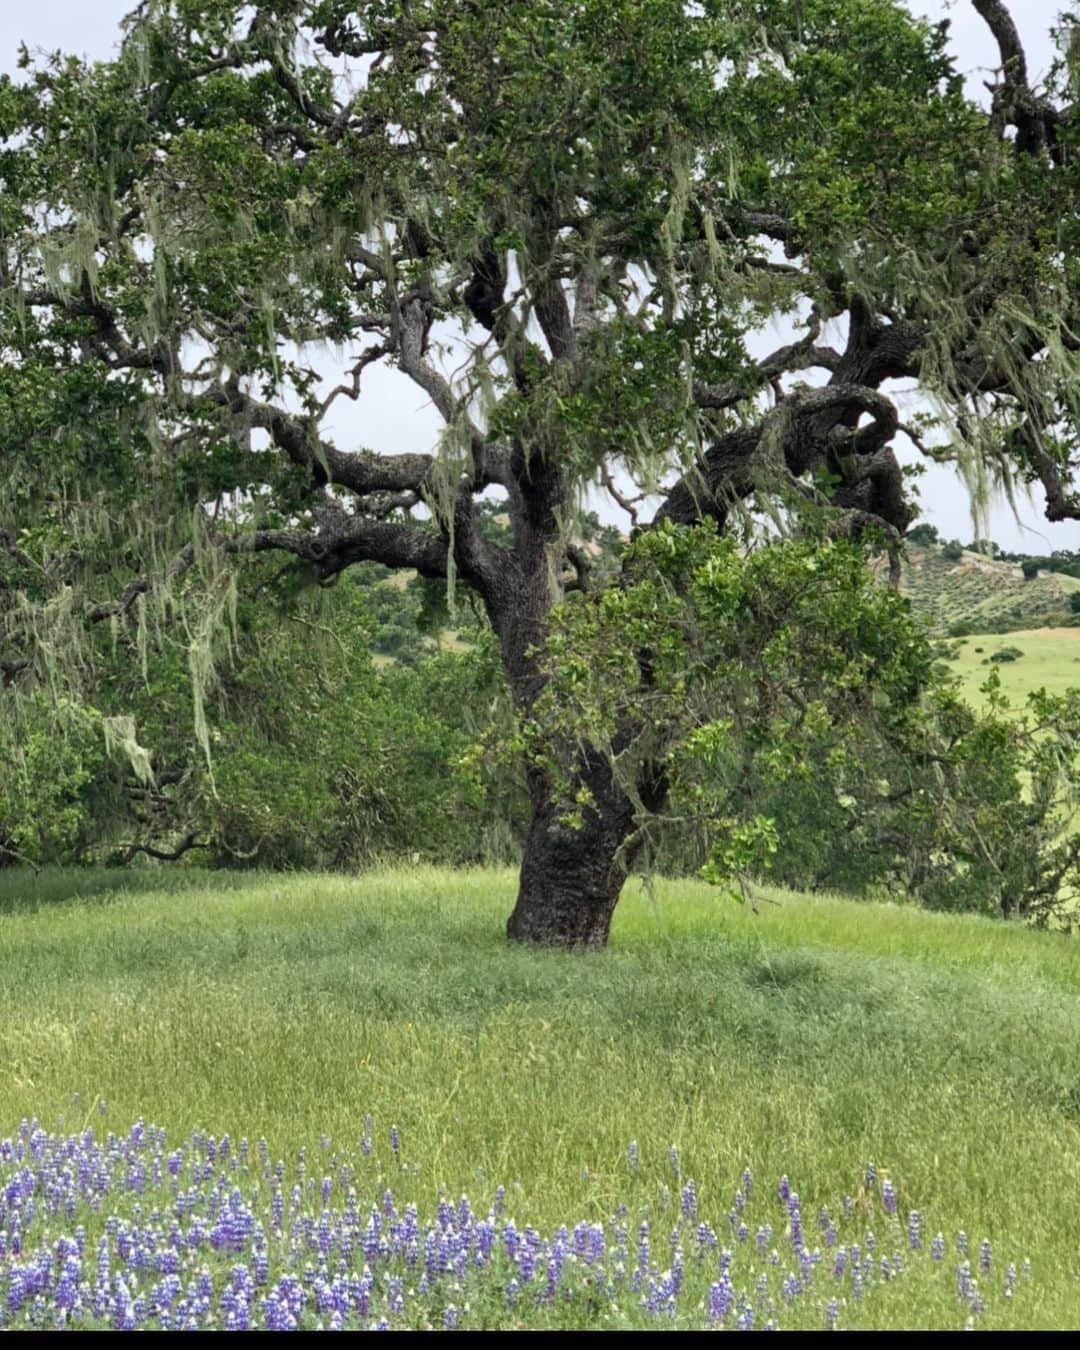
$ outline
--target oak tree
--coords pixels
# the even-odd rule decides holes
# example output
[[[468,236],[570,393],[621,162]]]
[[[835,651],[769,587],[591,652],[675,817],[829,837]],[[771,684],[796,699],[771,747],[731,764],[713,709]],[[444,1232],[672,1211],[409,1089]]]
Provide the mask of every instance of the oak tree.
[[[895,552],[915,516],[897,442],[962,466],[978,497],[994,485],[1041,484],[1049,520],[1078,519],[1078,47],[1075,28],[1063,21],[1058,62],[1038,88],[1003,0],[973,0],[1001,54],[987,110],[966,97],[942,25],[927,25],[891,0],[147,0],[128,18],[117,59],[91,65],[56,54],[0,86],[0,430],[6,475],[0,493],[0,558],[12,574],[0,666],[10,683],[42,682],[63,638],[67,662],[85,658],[85,624],[143,633],[185,616],[196,688],[206,683],[230,605],[229,558],[257,551],[291,555],[324,584],[362,560],[413,571],[475,594],[496,636],[523,736],[532,819],[509,936],[538,943],[602,945],[645,818],[668,794],[670,745],[625,704],[603,738],[557,728],[541,707],[553,673],[545,647],[555,606],[598,585],[574,528],[589,487],[607,494],[638,534],[677,533],[704,520],[747,538],[764,516],[823,541],[840,536]],[[443,428],[426,453],[377,453],[327,430],[341,400],[356,400],[372,365],[391,365],[432,403]],[[478,500],[503,499],[510,537],[500,543],[478,527]],[[896,382],[922,391],[939,426],[901,417]],[[862,670],[867,626],[852,647],[840,623],[836,648]],[[649,680],[651,629],[636,652],[637,679]]]

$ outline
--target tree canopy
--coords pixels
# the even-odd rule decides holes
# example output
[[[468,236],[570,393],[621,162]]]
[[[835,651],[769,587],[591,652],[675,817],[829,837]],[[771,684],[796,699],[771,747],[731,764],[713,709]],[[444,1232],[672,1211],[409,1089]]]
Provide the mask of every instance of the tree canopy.
[[[59,54],[0,84],[0,421],[7,472],[0,493],[4,609],[0,669],[22,691],[92,662],[91,628],[106,624],[142,649],[185,630],[199,737],[209,750],[202,701],[230,641],[238,554],[284,553],[322,584],[366,560],[474,591],[492,626],[520,719],[533,719],[552,676],[542,652],[554,605],[599,585],[574,532],[588,486],[604,489],[639,533],[711,522],[750,543],[763,517],[822,542],[841,536],[895,552],[915,514],[896,439],[963,466],[978,502],[994,484],[1041,483],[1050,520],[1078,518],[1078,44],[1069,22],[1045,87],[1033,87],[1015,26],[1002,0],[973,0],[1001,53],[989,113],[966,99],[942,25],[927,25],[890,0],[269,0],[145,0],[129,18],[117,60],[89,65]],[[525,767],[534,816],[512,935],[539,941],[603,941],[641,817],[666,797],[670,765],[641,755],[635,784],[611,768],[645,733],[630,699],[606,744],[578,744],[573,764],[553,772],[561,754],[531,753]],[[381,454],[325,430],[338,400],[356,399],[372,364],[395,366],[437,409],[443,429],[427,453]],[[938,425],[904,418],[891,389],[903,380],[933,404]],[[479,528],[484,495],[505,501],[509,537]],[[759,336],[778,320],[792,338],[762,357]],[[584,809],[568,826],[567,799]]]

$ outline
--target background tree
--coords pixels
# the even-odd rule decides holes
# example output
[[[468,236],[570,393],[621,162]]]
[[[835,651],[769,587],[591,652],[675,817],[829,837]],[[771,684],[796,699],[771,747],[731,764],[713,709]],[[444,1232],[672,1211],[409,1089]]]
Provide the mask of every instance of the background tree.
[[[476,594],[494,633],[519,719],[532,725],[551,672],[541,653],[555,604],[597,583],[574,530],[585,486],[601,485],[641,531],[711,519],[724,529],[749,531],[753,506],[792,518],[809,501],[819,538],[840,534],[895,545],[912,518],[893,445],[902,423],[886,382],[913,379],[942,406],[958,461],[1044,485],[1049,519],[1076,517],[1076,71],[1063,57],[1044,90],[1032,88],[1014,25],[1000,0],[972,0],[998,42],[1002,61],[989,116],[965,100],[944,36],[884,0],[709,0],[691,7],[680,0],[348,0],[145,0],[129,21],[119,59],[93,68],[60,56],[0,91],[3,403],[6,476],[0,547],[32,579],[6,605],[3,672],[26,693],[90,658],[85,621],[132,634],[137,652],[185,629],[199,738],[208,747],[203,700],[234,623],[230,556],[283,551],[325,583],[359,561],[406,569]],[[538,942],[602,944],[646,816],[668,796],[671,744],[629,717],[605,743],[528,744],[525,771],[532,816],[510,936]],[[429,397],[445,427],[429,454],[382,455],[334,442],[323,427],[337,399],[354,397],[373,362],[391,363]],[[765,357],[751,356],[752,335],[779,316],[800,334]],[[476,500],[487,493],[504,501],[508,538],[482,530]]]

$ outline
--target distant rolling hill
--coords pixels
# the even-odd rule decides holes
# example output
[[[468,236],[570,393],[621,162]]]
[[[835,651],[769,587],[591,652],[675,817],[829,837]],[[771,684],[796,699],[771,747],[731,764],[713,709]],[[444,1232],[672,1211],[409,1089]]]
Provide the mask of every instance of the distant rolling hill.
[[[944,634],[959,624],[967,625],[967,632],[1026,630],[1053,627],[1070,627],[1078,617],[1070,609],[1070,595],[1080,591],[1080,580],[1059,573],[1041,572],[1030,581],[1024,578],[1019,564],[992,560],[980,554],[966,551],[956,562],[943,557],[939,546],[924,547],[908,543],[906,560],[902,563],[901,592],[909,597],[916,612],[926,615],[935,631]]]

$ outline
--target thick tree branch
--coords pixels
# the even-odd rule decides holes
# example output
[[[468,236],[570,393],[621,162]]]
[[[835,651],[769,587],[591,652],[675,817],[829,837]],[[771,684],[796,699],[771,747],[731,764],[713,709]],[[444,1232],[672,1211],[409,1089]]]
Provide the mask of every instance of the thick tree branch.
[[[167,861],[176,861],[192,849],[206,849],[211,846],[207,843],[202,843],[197,841],[195,832],[189,832],[177,846],[170,850],[160,849],[154,846],[142,843],[134,843],[124,846],[125,852],[123,859],[124,864],[130,863],[137,854],[142,853],[158,860]]]
[[[992,119],[1001,135],[1007,125],[1014,125],[1017,131],[1016,151],[1037,155],[1046,147],[1048,139],[1048,122],[1057,120],[1056,112],[1046,101],[1037,97],[1030,87],[1026,57],[1015,22],[1003,0],[972,0],[973,7],[985,21],[997,43],[1001,61],[1002,84],[992,88],[993,100]]]
[[[349,517],[338,529],[318,533],[300,529],[267,529],[224,537],[218,541],[228,552],[286,551],[311,564],[321,579],[330,579],[356,562],[371,561],[393,568],[410,568],[429,578],[446,578],[449,552],[446,541],[441,534],[398,523]]]
[[[834,384],[790,394],[758,424],[726,434],[708,449],[697,466],[672,486],[653,520],[691,524],[707,515],[724,522],[733,499],[745,497],[763,486],[779,486],[806,471],[835,460],[845,466],[845,476],[860,482],[865,475],[857,464],[862,455],[876,453],[895,432],[900,421],[894,404],[875,389],[853,384]],[[839,417],[857,418],[863,413],[870,413],[874,424],[860,443],[858,432],[838,425]]]
[[[821,324],[817,324],[804,339],[779,349],[755,365],[748,380],[732,380],[721,386],[712,386],[697,382],[693,389],[695,403],[701,408],[722,409],[735,406],[784,373],[813,368],[822,368],[834,372],[840,369],[842,354],[831,347],[815,345],[813,341]]]
[[[570,544],[565,548],[566,556],[574,571],[574,576],[564,582],[564,590],[568,592],[575,590],[586,592],[591,589],[591,561],[583,549],[576,545]]]
[[[1003,73],[1010,82],[1026,86],[1028,82],[1027,62],[1019,34],[1011,15],[1002,0],[972,0],[973,7],[985,21],[997,43],[1001,59]]]
[[[1029,463],[1043,485],[1046,495],[1045,515],[1049,521],[1056,522],[1068,519],[1080,519],[1080,495],[1067,492],[1060,467],[1046,450],[1041,437],[1030,419],[1025,419],[1017,433],[1017,439]]]
[[[556,275],[539,282],[535,289],[535,310],[537,318],[554,360],[572,361],[576,355],[577,345],[574,328],[567,299],[560,279]]]
[[[431,320],[430,310],[421,297],[408,299],[399,306],[397,302],[393,302],[391,331],[398,355],[400,367],[430,398],[445,422],[450,423],[454,418],[455,401],[448,381],[424,359],[427,333]]]

